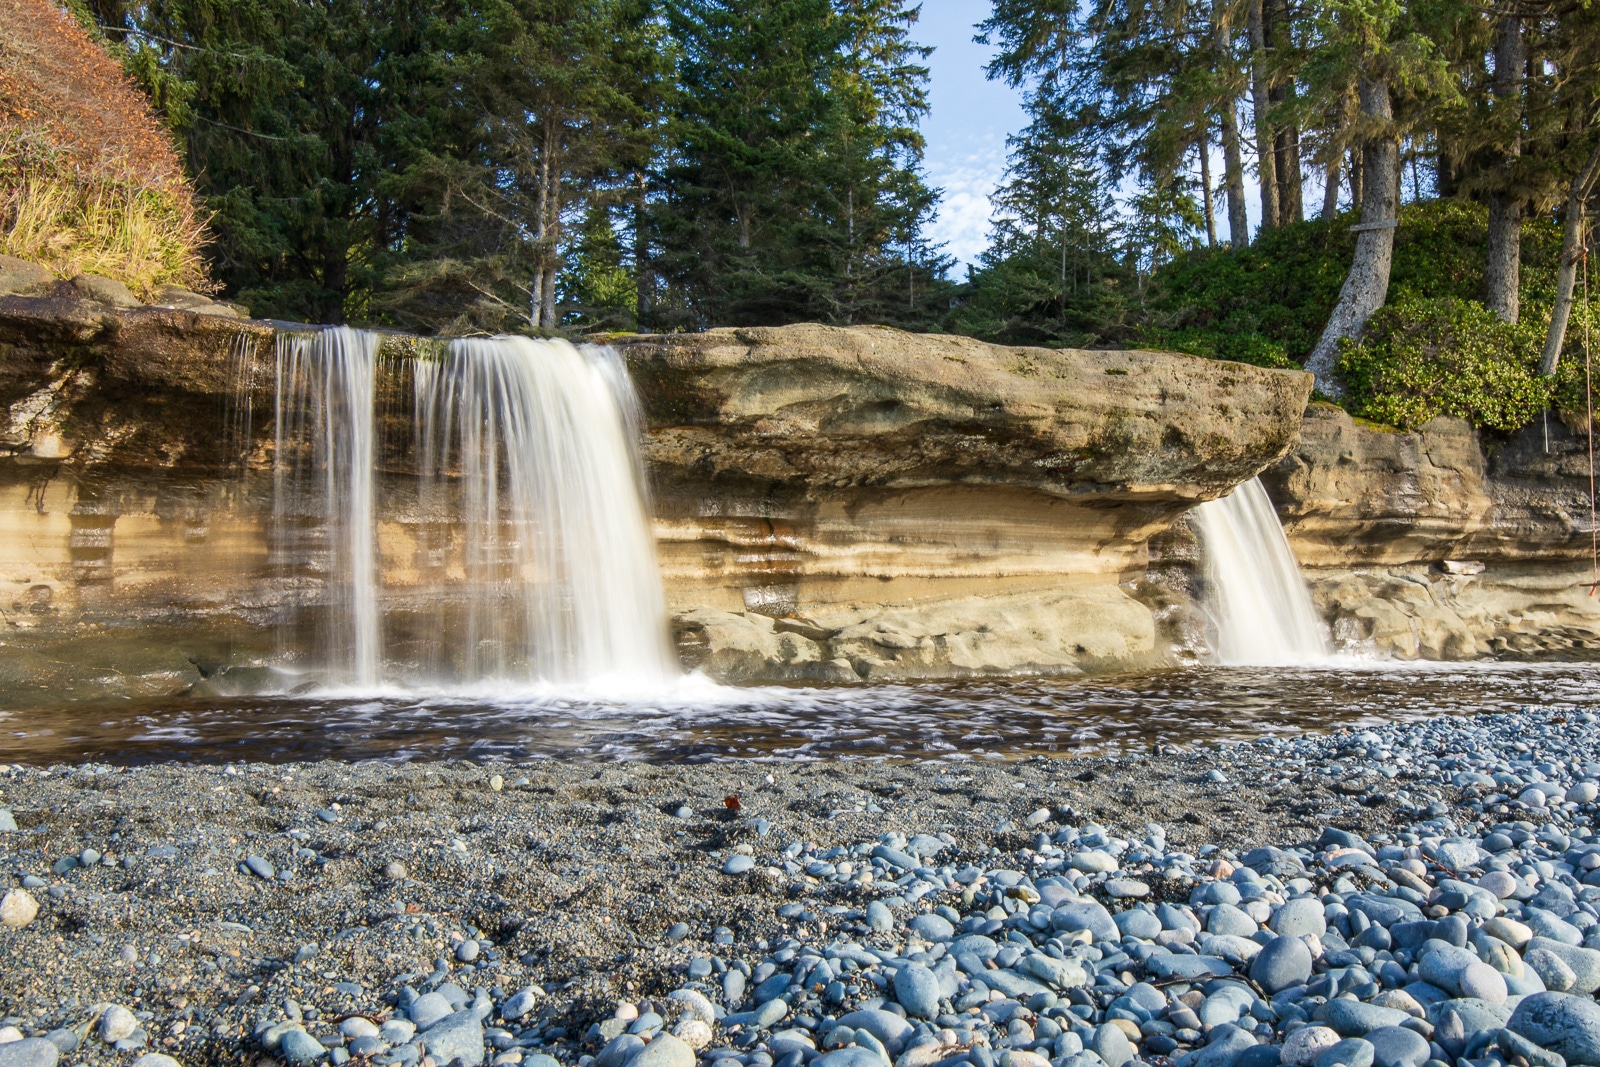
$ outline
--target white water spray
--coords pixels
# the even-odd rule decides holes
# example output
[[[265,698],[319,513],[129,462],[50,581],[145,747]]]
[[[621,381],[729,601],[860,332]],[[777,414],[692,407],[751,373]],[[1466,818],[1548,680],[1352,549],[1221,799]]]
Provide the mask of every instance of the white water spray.
[[[1329,642],[1273,506],[1258,478],[1237,486],[1228,496],[1198,505],[1191,514],[1202,544],[1207,607],[1218,633],[1216,653],[1221,663],[1231,665],[1305,665],[1330,658]]]
[[[403,671],[411,680],[448,685],[655,684],[678,675],[666,626],[666,613],[637,450],[638,408],[631,384],[614,351],[514,337],[454,341],[438,358],[380,359],[378,334],[336,328],[281,337],[278,345],[275,492],[277,563],[303,586],[321,624],[316,639],[332,680],[369,689]],[[422,567],[431,582],[385,602],[380,574],[393,565]],[[379,520],[413,532],[418,542],[411,554],[380,561]],[[424,650],[388,664],[408,624]],[[421,478],[388,479],[392,492],[381,494],[378,472],[411,467]],[[380,432],[408,413],[411,435]]]
[[[634,393],[614,351],[518,337],[453,341],[441,365],[414,364],[417,452],[425,479],[455,482],[463,539],[464,595],[462,660],[455,668],[467,679],[527,677],[557,683],[662,681],[675,674],[665,627],[665,603],[635,449]]]
[[[309,334],[280,335],[277,344],[274,463],[277,540],[289,555],[311,563],[326,579],[333,623],[323,638],[329,667],[356,686],[371,687],[380,680],[381,646],[377,591],[375,411],[378,334],[335,326]]]

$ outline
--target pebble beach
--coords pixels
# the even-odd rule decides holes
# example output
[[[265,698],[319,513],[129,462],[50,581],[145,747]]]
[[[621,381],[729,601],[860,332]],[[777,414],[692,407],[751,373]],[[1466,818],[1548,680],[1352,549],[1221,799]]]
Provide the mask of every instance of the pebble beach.
[[[1584,710],[1532,710],[1102,759],[750,762],[703,765],[475,762],[10,766],[0,772],[0,1066],[271,1064],[526,1064],[530,1067],[1550,1067],[1600,1064],[1600,716]]]

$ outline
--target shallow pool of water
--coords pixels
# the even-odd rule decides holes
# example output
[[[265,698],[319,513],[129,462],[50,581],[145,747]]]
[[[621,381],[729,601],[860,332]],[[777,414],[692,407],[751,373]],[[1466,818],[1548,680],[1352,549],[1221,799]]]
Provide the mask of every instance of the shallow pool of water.
[[[651,695],[487,690],[471,694],[407,693],[191,698],[0,710],[0,760],[39,764],[88,760],[132,764],[167,760],[250,761],[476,758],[702,762],[731,759],[813,760],[826,758],[1007,759],[1033,755],[1111,754],[1448,714],[1514,710],[1526,706],[1600,705],[1600,664],[1354,664],[1314,669],[1199,667],[1089,680],[1038,679],[830,689],[728,688],[693,678]]]

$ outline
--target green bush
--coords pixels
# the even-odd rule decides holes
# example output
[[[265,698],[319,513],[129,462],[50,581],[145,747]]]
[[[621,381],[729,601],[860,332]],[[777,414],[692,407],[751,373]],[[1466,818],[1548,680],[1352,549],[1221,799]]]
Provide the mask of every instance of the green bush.
[[[1338,366],[1349,391],[1344,405],[1353,415],[1411,430],[1439,415],[1459,416],[1482,428],[1507,434],[1529,424],[1549,405],[1558,382],[1538,375],[1544,330],[1540,322],[1505,323],[1478,302],[1457,297],[1429,298],[1407,296],[1385,306],[1372,317],[1362,341],[1344,347]]]

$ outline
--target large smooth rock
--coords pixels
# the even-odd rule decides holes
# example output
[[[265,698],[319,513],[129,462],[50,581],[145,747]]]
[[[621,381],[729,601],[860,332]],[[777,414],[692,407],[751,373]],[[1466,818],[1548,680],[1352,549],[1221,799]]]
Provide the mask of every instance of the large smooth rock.
[[[1527,951],[1544,950],[1559,958],[1573,972],[1574,978],[1570,991],[1574,993],[1594,994],[1600,987],[1600,951],[1566,944],[1549,938],[1535,937],[1527,943]]]
[[[889,1050],[891,1054],[898,1055],[903,1049],[906,1041],[913,1031],[913,1026],[904,1018],[892,1012],[880,1009],[864,1009],[847,1013],[838,1020],[839,1025],[847,1026],[854,1030],[866,1030]]]
[[[1309,949],[1299,937],[1280,936],[1267,943],[1255,957],[1250,966],[1249,976],[1268,993],[1272,994],[1309,980],[1312,974],[1313,960]]]
[[[0,1045],[0,1067],[55,1067],[60,1057],[60,1050],[51,1042],[42,1038],[29,1038]]]
[[[901,966],[895,975],[893,983],[896,999],[909,1015],[932,1020],[939,1012],[940,988],[937,979],[931,970],[922,964],[913,962]]]
[[[1506,1028],[1544,1048],[1563,1056],[1569,1064],[1600,1065],[1600,1006],[1590,997],[1554,992],[1531,994],[1519,1003],[1506,1024]]]
[[[1296,897],[1287,901],[1273,910],[1268,925],[1279,936],[1299,936],[1308,935],[1321,937],[1327,930],[1323,905],[1314,897]]]
[[[695,1067],[696,1059],[694,1051],[682,1039],[670,1034],[660,1034],[628,1061],[627,1067]]]
[[[1345,1037],[1360,1037],[1372,1030],[1385,1027],[1402,1025],[1410,1016],[1400,1010],[1348,999],[1336,999],[1329,1002],[1324,1009],[1327,1025]]]
[[[1088,929],[1096,942],[1109,941],[1113,942],[1119,940],[1120,932],[1109,911],[1098,902],[1086,900],[1066,903],[1056,908],[1051,917],[1051,924],[1054,929],[1070,932]]]

